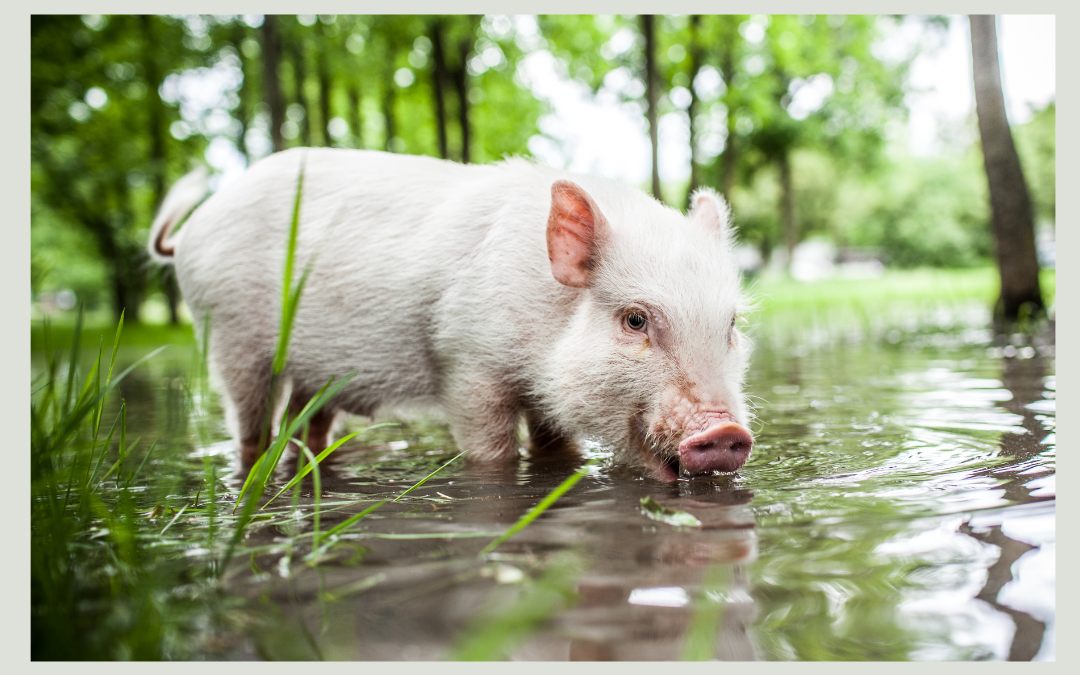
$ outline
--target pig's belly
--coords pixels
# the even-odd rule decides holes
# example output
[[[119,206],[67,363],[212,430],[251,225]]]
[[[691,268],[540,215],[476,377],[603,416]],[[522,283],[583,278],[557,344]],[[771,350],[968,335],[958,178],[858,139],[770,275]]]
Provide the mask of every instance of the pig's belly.
[[[394,311],[368,303],[357,303],[347,312],[337,314],[312,311],[304,322],[299,315],[290,350],[288,370],[295,386],[300,383],[305,390],[316,391],[331,379],[352,375],[350,382],[333,403],[348,412],[369,416],[382,407],[409,404],[433,405],[440,392],[437,363],[423,314],[419,311],[403,312],[397,307]],[[311,320],[321,313],[323,320]]]

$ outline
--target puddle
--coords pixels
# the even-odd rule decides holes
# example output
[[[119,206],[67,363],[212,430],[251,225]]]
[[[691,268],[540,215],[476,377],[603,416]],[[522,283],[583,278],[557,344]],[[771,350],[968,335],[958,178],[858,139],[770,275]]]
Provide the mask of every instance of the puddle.
[[[316,566],[306,562],[313,521],[312,481],[306,480],[301,497],[281,496],[279,516],[252,522],[243,552],[224,571],[222,591],[194,593],[169,654],[176,658],[424,660],[483,654],[488,658],[656,660],[679,659],[694,634],[713,658],[741,660],[1054,660],[1055,582],[1055,374],[1052,348],[1017,348],[1012,358],[991,344],[988,330],[960,327],[939,339],[924,335],[915,339],[848,340],[843,347],[788,347],[761,339],[747,381],[759,415],[754,452],[737,474],[661,484],[639,471],[599,464],[539,518],[482,560],[476,554],[572,473],[579,464],[525,461],[509,471],[475,469],[455,462],[400,502],[385,504],[345,533]],[[216,407],[204,415],[182,402],[187,352],[178,355],[146,365],[121,384],[128,409],[128,437],[165,438],[144,471],[175,510],[206,494],[210,466],[223,518],[242,483]],[[444,427],[430,421],[377,429],[340,449],[321,472],[321,532],[381,500],[394,497],[458,453]],[[154,544],[173,564],[198,565],[219,556],[227,533],[209,537],[206,513],[180,519]],[[666,508],[691,513],[702,526],[678,527],[645,516],[640,503],[647,496]],[[277,476],[279,487],[292,476],[283,468]]]

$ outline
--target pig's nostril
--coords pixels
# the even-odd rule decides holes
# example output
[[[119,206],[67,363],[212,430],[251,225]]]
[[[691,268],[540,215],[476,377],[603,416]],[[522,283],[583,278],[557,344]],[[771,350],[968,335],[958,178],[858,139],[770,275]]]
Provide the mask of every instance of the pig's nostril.
[[[697,474],[713,471],[729,472],[737,470],[748,458],[753,442],[752,438],[742,426],[735,423],[728,423],[715,426],[687,438],[680,444],[679,455],[686,473]]]

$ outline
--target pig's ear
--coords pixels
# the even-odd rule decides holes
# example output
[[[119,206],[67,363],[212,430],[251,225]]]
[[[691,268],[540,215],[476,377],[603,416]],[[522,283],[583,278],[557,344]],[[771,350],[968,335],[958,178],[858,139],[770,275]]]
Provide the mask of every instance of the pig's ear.
[[[588,287],[600,246],[608,239],[607,221],[592,198],[579,186],[571,181],[559,180],[552,185],[552,202],[547,228],[547,244],[552,273],[555,279],[566,286]]]
[[[729,241],[732,236],[731,214],[727,202],[713,190],[708,188],[700,188],[694,194],[691,201],[692,209],[689,218],[718,233],[724,241]]]

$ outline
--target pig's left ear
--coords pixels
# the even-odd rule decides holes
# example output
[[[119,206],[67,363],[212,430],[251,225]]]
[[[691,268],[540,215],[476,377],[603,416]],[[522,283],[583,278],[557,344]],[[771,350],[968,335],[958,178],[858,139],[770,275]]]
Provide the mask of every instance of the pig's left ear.
[[[730,209],[724,198],[709,188],[700,188],[694,194],[691,201],[692,207],[689,218],[720,234],[723,241],[730,242],[733,236]]]
[[[568,180],[557,180],[551,187],[552,200],[547,229],[547,245],[552,274],[557,281],[570,287],[587,287],[590,283],[593,271],[596,266],[599,249],[608,238],[609,230],[606,219],[595,202],[583,188]]]

